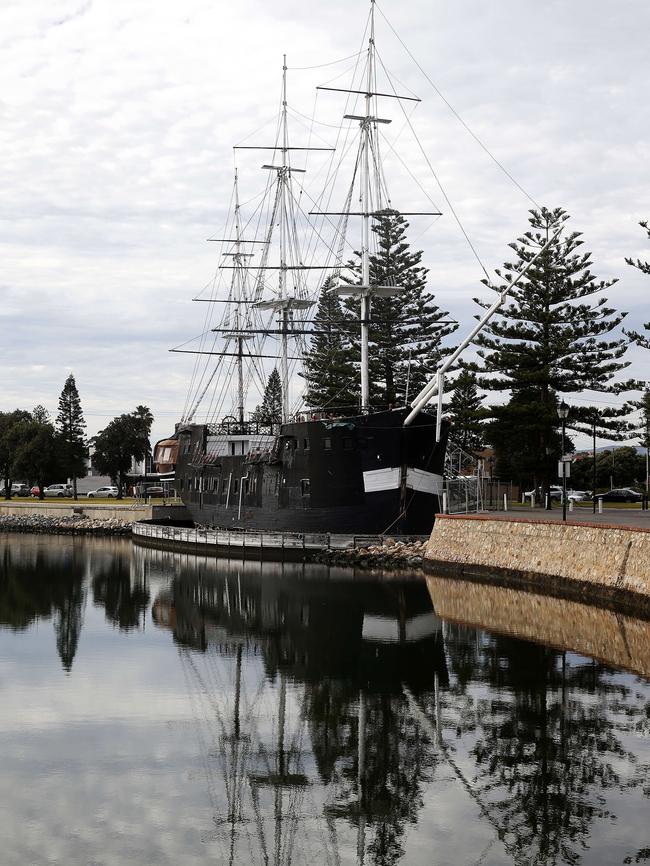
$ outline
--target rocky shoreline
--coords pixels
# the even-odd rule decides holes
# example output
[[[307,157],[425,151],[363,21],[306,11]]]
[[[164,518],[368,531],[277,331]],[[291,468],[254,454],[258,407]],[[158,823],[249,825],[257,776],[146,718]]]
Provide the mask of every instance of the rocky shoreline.
[[[422,566],[427,541],[403,542],[388,538],[383,545],[372,545],[367,547],[349,548],[342,550],[330,550],[324,551],[315,557],[316,561],[322,562],[332,565],[346,565],[358,568],[374,568],[378,567],[387,568],[418,567]]]
[[[121,536],[131,536],[132,523],[113,519],[92,519],[82,515],[64,516],[52,516],[29,514],[25,515],[0,515],[0,532],[10,532],[39,534]]]

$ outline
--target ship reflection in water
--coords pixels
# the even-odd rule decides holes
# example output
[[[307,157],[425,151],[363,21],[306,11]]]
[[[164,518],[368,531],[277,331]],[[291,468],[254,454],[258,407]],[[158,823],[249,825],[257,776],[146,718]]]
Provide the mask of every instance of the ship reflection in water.
[[[69,863],[252,864],[283,866],[310,864],[597,864],[650,862],[646,819],[650,789],[650,622],[630,616],[514,590],[428,576],[427,582],[379,580],[328,566],[224,561],[132,547],[126,542],[0,538],[0,662],[4,699],[0,730],[4,759],[0,821],[6,864],[53,862]]]

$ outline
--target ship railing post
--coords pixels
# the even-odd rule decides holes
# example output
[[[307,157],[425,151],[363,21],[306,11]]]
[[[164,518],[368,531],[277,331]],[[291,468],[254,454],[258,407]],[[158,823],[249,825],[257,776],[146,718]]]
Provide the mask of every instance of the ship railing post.
[[[508,497],[507,493],[504,493],[503,496],[504,512],[508,512]]]

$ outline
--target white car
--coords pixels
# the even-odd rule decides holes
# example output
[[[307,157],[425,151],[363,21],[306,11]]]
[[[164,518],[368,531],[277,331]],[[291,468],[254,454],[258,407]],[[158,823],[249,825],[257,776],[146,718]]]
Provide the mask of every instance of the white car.
[[[87,498],[117,498],[118,494],[118,488],[115,486],[105,486],[97,489],[93,491],[88,492]]]
[[[555,485],[551,485],[549,491],[551,500],[562,500],[562,487]],[[541,486],[534,490],[528,491],[523,494],[527,498],[533,496],[537,498],[541,498],[542,494],[542,490]]]
[[[69,497],[71,494],[71,488],[66,484],[54,484],[44,488],[43,493],[45,497]]]
[[[589,493],[587,491],[575,490],[568,490],[567,493],[567,500],[569,501],[580,502],[588,500],[591,498]]]

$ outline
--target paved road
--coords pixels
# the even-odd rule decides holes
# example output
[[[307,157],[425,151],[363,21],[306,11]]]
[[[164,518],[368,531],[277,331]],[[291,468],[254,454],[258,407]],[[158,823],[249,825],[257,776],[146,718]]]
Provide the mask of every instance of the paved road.
[[[576,523],[590,523],[650,529],[650,510],[644,511],[639,508],[626,508],[608,507],[604,509],[602,514],[592,512],[591,508],[576,507],[573,512],[567,511],[567,522]],[[508,519],[512,520],[523,519],[534,520],[542,522],[553,521],[562,521],[562,509],[556,507],[549,511],[542,508],[531,508],[527,506],[516,505],[511,507],[508,512],[483,512],[496,519]]]

